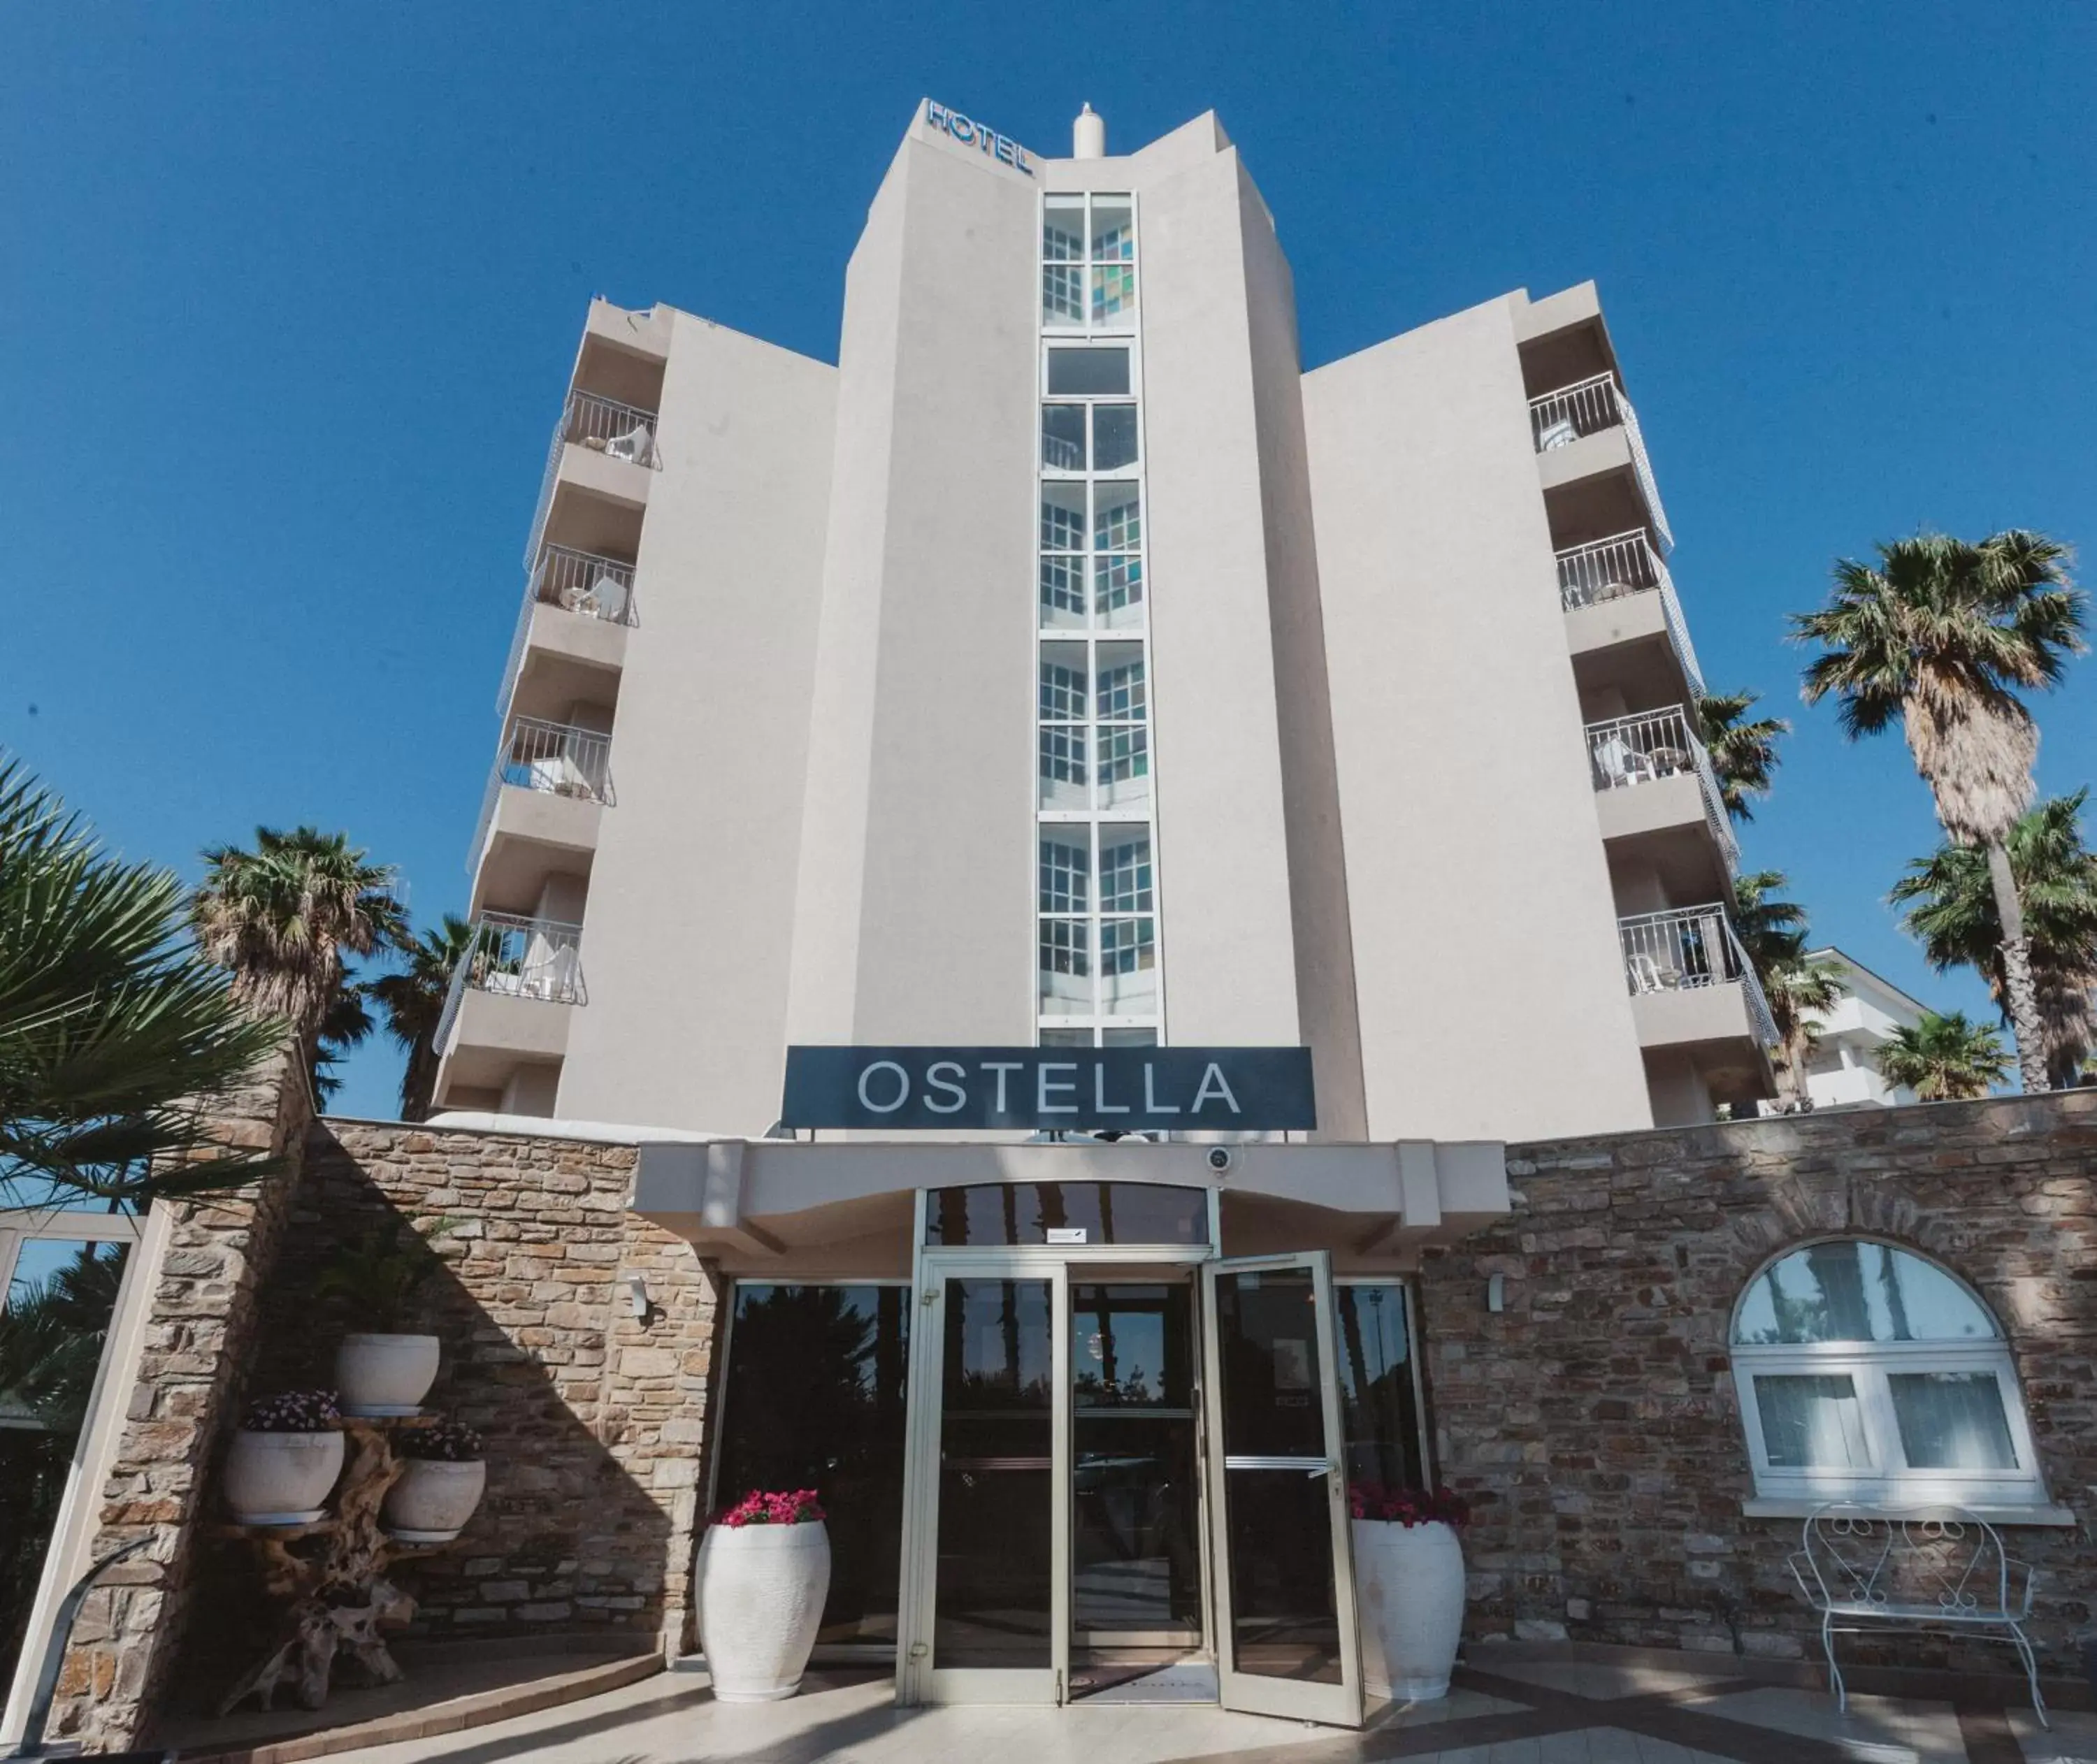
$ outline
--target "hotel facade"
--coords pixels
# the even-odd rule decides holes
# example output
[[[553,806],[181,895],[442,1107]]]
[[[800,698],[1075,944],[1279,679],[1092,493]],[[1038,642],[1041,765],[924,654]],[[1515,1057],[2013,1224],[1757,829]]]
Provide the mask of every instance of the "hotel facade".
[[[848,269],[838,364],[812,361],[674,309],[592,305],[532,521],[492,778],[471,853],[475,933],[438,1031],[437,1113],[427,1123],[313,1119],[292,1067],[224,1107],[223,1137],[282,1150],[289,1171],[252,1195],[127,1221],[126,1273],[8,1705],[17,1732],[68,1585],[119,1543],[143,1549],[86,1599],[60,1678],[57,1730],[116,1744],[181,1731],[182,1687],[228,1683],[217,1469],[243,1396],[324,1381],[339,1329],[320,1275],[375,1227],[412,1227],[442,1266],[423,1302],[444,1362],[431,1402],[486,1435],[488,1494],[457,1545],[415,1565],[412,1638],[580,1635],[667,1660],[703,1648],[691,1571],[707,1516],[752,1488],[820,1488],[834,1558],[818,1655],[891,1665],[900,1703],[1161,1699],[1357,1726],[1379,1692],[1358,1633],[1350,1487],[1443,1484],[1474,1500],[1467,1633],[1473,1644],[1581,1642],[1723,1651],[1777,1670],[1815,1644],[1783,1562],[1819,1502],[1956,1501],[2020,1527],[2064,1588],[2097,1572],[2083,1500],[2097,1482],[2093,1093],[1750,1122],[1717,1117],[1768,1092],[1769,1014],[1728,920],[1736,850],[1697,732],[1700,674],[1670,572],[1673,538],[1594,288],[1503,295],[1306,374],[1275,221],[1212,116],[1117,157],[1088,110],[1063,160],[925,104],[881,183]],[[2050,1667],[2070,1658],[2079,1605],[2049,1593],[2034,1629]]]

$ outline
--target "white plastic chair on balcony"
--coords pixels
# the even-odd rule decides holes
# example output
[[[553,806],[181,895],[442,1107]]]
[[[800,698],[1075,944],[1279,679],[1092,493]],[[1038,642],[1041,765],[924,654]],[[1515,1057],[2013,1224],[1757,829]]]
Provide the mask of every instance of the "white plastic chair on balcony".
[[[1885,1511],[1850,1504],[1831,1504],[1818,1508],[1805,1521],[1801,1547],[1788,1562],[1806,1601],[1821,1617],[1821,1635],[1831,1681],[1841,1709],[1846,1711],[1846,1687],[1836,1656],[1833,1636],[1872,1627],[1917,1635],[1952,1631],[2014,1646],[2024,1667],[2034,1710],[2042,1727],[2051,1727],[2038,1684],[2035,1655],[2021,1626],[2031,1616],[2037,1571],[2007,1554],[1994,1527],[1967,1509],[1946,1505]]]
[[[1644,781],[1653,777],[1653,767],[1648,756],[1630,745],[1620,734],[1612,733],[1592,747],[1591,753],[1598,776],[1598,788],[1612,788]]]
[[[1572,418],[1568,416],[1556,418],[1544,427],[1537,437],[1537,452],[1552,451],[1569,445],[1579,437]]]
[[[607,439],[603,450],[608,457],[646,466],[652,462],[652,435],[646,423],[637,423],[634,427],[624,434]]]
[[[1635,993],[1644,995],[1679,989],[1681,977],[1679,970],[1662,967],[1655,956],[1646,952],[1633,952],[1627,956],[1627,966]]]

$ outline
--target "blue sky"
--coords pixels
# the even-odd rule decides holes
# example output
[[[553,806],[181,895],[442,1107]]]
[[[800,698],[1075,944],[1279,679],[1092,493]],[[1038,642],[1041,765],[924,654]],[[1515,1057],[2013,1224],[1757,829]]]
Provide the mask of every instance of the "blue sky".
[[[1801,711],[1781,615],[1820,598],[1831,558],[1927,525],[1970,534],[2017,523],[2096,545],[2096,134],[2097,9],[2069,4],[1181,5],[1177,7],[406,5],[267,7],[16,6],[0,9],[0,514],[8,568],[0,639],[0,744],[22,753],[127,853],[194,869],[198,847],[302,819],[343,829],[407,873],[418,917],[462,904],[462,859],[497,734],[492,701],[521,588],[518,561],[554,410],[589,296],[671,303],[815,355],[834,354],[843,267],[872,193],[920,95],[949,102],[1041,151],[1062,151],[1082,99],[1127,148],[1213,107],[1249,160],[1294,265],[1307,365],[1510,289],[1598,280],[1679,542],[1675,569],[1713,685],[1752,685],[1797,722],[1776,796],[1745,835],[1748,862],[1788,870],[1819,931],[1933,1003],[1980,1007],[1977,986],[1931,977],[1882,904],[1904,860],[1935,842],[1928,800],[1897,739],[1846,747],[1826,711]],[[2042,787],[2064,791],[2097,776],[2090,661],[2042,705]],[[382,1048],[357,1061],[342,1107],[389,1114],[398,1060]]]

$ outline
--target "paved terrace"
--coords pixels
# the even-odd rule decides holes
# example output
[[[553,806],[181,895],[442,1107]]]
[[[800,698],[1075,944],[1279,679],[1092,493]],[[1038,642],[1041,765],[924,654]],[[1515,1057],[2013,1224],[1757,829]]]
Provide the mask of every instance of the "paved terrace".
[[[1845,1717],[1826,1693],[1746,1674],[1734,1659],[1656,1665],[1628,1654],[1611,1662],[1524,1656],[1503,1659],[1491,1648],[1471,1650],[1481,1666],[1460,1669],[1455,1692],[1442,1704],[1384,1708],[1360,1734],[1195,1707],[1080,1704],[1061,1711],[986,1707],[896,1709],[888,1674],[812,1672],[800,1697],[767,1705],[716,1704],[702,1671],[672,1671],[581,1702],[484,1727],[334,1754],[361,1764],[1355,1764],[1355,1760],[1416,1759],[1428,1764],[2097,1764],[2097,1715],[2055,1710],[2050,1734],[2025,1709],[1854,1695]]]

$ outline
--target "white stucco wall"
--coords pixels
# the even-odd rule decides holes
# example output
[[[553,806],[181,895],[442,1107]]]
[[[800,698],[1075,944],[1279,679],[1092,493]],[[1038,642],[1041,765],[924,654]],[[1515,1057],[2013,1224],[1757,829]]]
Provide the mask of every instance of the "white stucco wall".
[[[1628,999],[1508,302],[1500,299],[1409,333],[1305,376],[1303,386],[1371,1136],[1528,1139],[1648,1127],[1653,1119]]]

